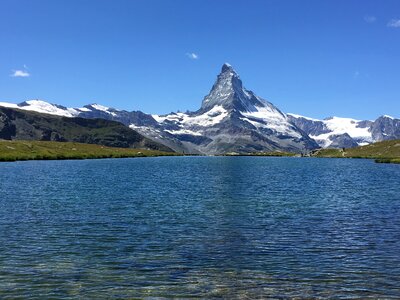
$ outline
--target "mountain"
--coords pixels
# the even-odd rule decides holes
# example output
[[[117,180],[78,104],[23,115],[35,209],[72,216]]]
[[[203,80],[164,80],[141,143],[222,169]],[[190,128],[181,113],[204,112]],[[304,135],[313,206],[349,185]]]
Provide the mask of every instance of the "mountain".
[[[397,119],[390,116],[385,115],[380,117],[372,123],[371,128],[370,128],[372,136],[375,141],[381,141],[399,139],[400,137],[400,119]]]
[[[300,128],[318,143],[323,148],[331,147],[335,148],[346,147],[353,147],[366,144],[373,142],[372,136],[370,131],[371,121],[361,121],[349,118],[330,117],[323,120],[314,119],[293,114],[287,114],[291,122]]]
[[[2,102],[0,102],[0,107],[5,107],[54,115],[66,117],[77,117],[90,119],[97,118],[119,122],[127,126],[136,131],[135,127],[156,142],[164,145],[169,148],[170,145],[179,152],[183,152],[185,148],[180,141],[176,139],[173,135],[163,131],[156,120],[151,115],[138,111],[134,111],[130,112],[107,107],[97,104],[90,104],[80,108],[69,108],[59,105],[50,103],[38,99],[34,100],[30,100],[17,104]]]
[[[397,139],[400,139],[400,120],[389,116],[381,116],[374,121],[366,120],[357,120],[349,118],[330,117],[323,120],[314,119],[294,114],[287,114],[290,121],[305,132],[319,144],[323,148],[348,148],[366,145],[374,142]]]
[[[4,107],[0,107],[0,139],[9,140],[26,140],[75,142],[92,144],[96,144],[113,147],[132,148],[140,148],[167,151],[172,151],[171,149],[161,144],[155,142],[130,129],[118,122],[102,119],[90,119],[70,117],[65,117],[40,113],[36,112]]]
[[[345,118],[333,117],[322,120],[310,118],[294,114],[285,114],[275,106],[244,87],[240,77],[230,64],[224,64],[218,76],[208,95],[204,97],[201,106],[197,111],[183,113],[179,112],[162,115],[152,115],[137,111],[120,110],[103,106],[98,104],[91,104],[78,108],[69,108],[39,100],[31,100],[16,104],[0,102],[0,106],[67,117],[78,117],[90,119],[99,118],[119,122],[138,132],[143,136],[178,152],[204,154],[221,154],[229,152],[243,153],[277,151],[287,151],[300,153],[309,151],[320,147],[349,148],[377,141],[400,138],[399,120],[388,116],[383,116],[374,121]]]
[[[301,130],[291,123],[283,113],[271,103],[257,96],[251,91],[244,88],[241,80],[233,68],[229,64],[224,64],[220,73],[209,94],[205,97],[199,110],[191,113],[174,113],[162,116],[152,115],[158,123],[160,128],[169,133],[182,142],[185,147],[191,151],[208,154],[219,154],[229,152],[246,153],[250,152],[279,150],[297,152],[306,152],[319,146]]]
[[[199,110],[195,112],[181,113],[173,113],[166,115],[148,115],[138,111],[130,112],[106,107],[96,104],[87,105],[81,108],[69,108],[52,104],[39,100],[31,100],[18,104],[0,103],[0,105],[25,110],[30,110],[67,117],[101,118],[120,122],[143,135],[176,151],[188,153],[215,154],[222,154],[228,152],[236,152],[243,153],[261,151],[272,151],[277,150],[297,152],[306,152],[319,146],[295,125],[290,122],[286,115],[271,103],[259,97],[252,92],[244,88],[240,78],[231,65],[224,64],[221,71],[209,94],[205,97]]]

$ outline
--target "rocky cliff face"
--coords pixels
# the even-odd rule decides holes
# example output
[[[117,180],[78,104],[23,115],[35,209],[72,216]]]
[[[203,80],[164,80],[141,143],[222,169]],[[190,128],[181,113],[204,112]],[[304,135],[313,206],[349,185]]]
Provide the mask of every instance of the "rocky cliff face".
[[[374,141],[380,141],[398,139],[400,138],[400,119],[396,119],[392,117],[388,116],[381,116],[376,120],[372,123],[370,128],[372,137]]]
[[[244,88],[241,79],[230,65],[224,64],[221,71],[209,94],[205,97],[199,110],[192,113],[176,113],[162,116],[152,115],[162,129],[167,132],[183,143],[188,150],[206,154],[220,154],[228,152],[235,152],[242,153],[280,150],[298,152],[306,152],[319,146],[301,130],[289,121],[285,114],[271,103],[259,97],[252,92]]]

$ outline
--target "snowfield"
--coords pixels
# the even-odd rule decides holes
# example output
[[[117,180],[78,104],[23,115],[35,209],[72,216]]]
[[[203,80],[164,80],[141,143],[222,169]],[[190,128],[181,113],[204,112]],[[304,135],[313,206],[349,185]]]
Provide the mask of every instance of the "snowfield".
[[[221,106],[217,105],[207,112],[200,115],[193,116],[183,113],[175,113],[167,115],[162,116],[156,115],[152,115],[155,120],[159,123],[164,123],[162,122],[168,121],[173,122],[182,127],[191,126],[196,126],[207,127],[215,125],[219,123],[228,115],[228,111]]]

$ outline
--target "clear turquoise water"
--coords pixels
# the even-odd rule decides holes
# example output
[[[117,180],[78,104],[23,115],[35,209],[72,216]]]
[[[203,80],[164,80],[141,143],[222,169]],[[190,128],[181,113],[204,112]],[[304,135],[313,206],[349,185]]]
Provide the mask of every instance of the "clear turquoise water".
[[[187,298],[191,297],[260,298],[400,298],[400,166],[380,164],[368,160],[247,157],[164,157],[154,158],[70,161],[32,161],[0,164],[0,298],[78,298],[82,299],[164,297]]]

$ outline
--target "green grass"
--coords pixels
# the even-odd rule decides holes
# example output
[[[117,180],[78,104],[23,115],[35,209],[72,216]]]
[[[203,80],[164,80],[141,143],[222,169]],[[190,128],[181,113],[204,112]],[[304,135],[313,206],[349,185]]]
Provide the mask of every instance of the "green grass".
[[[36,160],[50,160],[73,159],[87,159],[110,158],[144,157],[179,155],[175,153],[152,150],[125,148],[117,148],[91,144],[85,144],[73,142],[61,142],[39,141],[0,141],[0,161]]]
[[[400,140],[392,140],[388,141],[384,141],[358,147],[345,149],[324,149],[318,150],[311,155],[317,157],[330,157],[343,158],[341,157],[350,158],[365,158],[374,159],[378,162],[385,163],[400,163]]]
[[[393,159],[375,159],[375,162],[380,163],[389,163],[400,164],[400,158],[395,159],[397,158]]]

